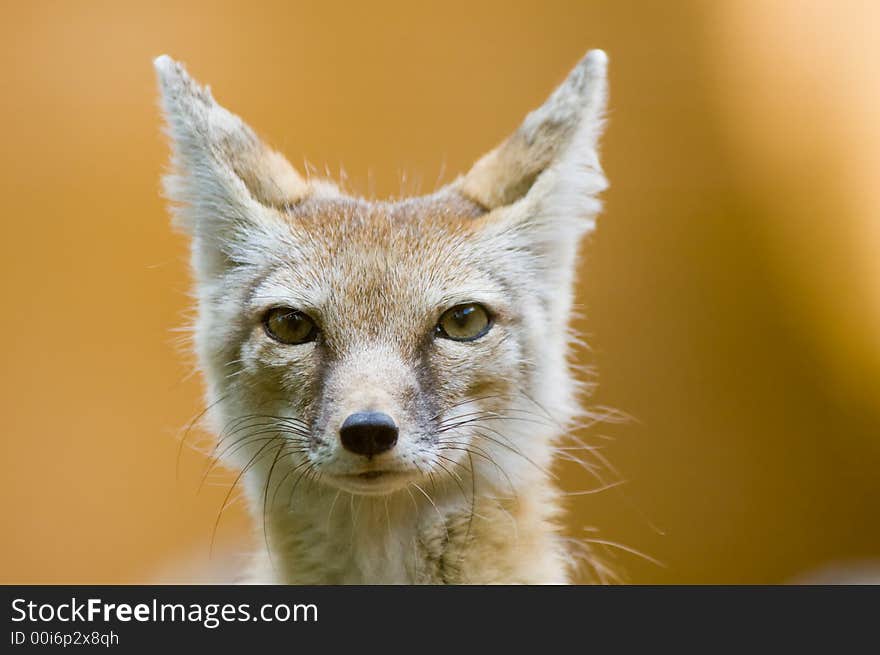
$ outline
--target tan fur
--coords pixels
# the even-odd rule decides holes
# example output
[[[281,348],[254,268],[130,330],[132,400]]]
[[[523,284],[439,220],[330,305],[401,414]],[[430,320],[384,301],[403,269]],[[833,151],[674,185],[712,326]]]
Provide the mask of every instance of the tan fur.
[[[193,236],[193,260],[199,309],[195,345],[206,380],[211,422],[218,435],[218,455],[245,472],[243,480],[253,513],[269,548],[257,555],[252,580],[300,583],[562,583],[568,581],[570,555],[559,533],[559,496],[548,475],[557,441],[578,414],[576,385],[566,361],[571,339],[568,326],[578,240],[591,228],[605,184],[596,153],[605,100],[605,55],[593,50],[542,107],[529,115],[518,131],[461,178],[433,195],[396,202],[369,201],[343,195],[329,181],[304,181],[281,156],[263,144],[242,121],[218,105],[176,62],[161,56],[156,62],[173,149],[173,169],[165,184],[179,223]],[[388,413],[400,429],[394,449],[369,460],[342,449],[337,430],[349,414],[369,409]],[[435,327],[446,308],[473,301],[488,307],[495,323],[486,335],[474,341],[458,342],[436,336]],[[270,308],[292,307],[309,315],[321,329],[318,340],[295,346],[267,338],[261,319]],[[384,472],[375,483],[357,476],[372,471]]]

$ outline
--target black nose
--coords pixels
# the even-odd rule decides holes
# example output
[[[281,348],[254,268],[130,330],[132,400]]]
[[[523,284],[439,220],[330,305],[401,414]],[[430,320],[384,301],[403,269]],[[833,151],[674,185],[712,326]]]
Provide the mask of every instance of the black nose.
[[[398,435],[398,429],[393,419],[384,412],[358,412],[350,415],[344,422],[340,429],[341,442],[347,450],[368,457],[390,450],[396,443]]]

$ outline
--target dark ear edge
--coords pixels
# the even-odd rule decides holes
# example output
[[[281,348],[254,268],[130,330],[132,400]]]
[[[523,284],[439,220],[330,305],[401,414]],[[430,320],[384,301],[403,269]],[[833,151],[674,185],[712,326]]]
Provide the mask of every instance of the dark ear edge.
[[[516,131],[498,147],[480,159],[457,184],[461,193],[489,210],[508,205],[529,195],[538,177],[550,168],[574,165],[585,160],[595,168],[599,164],[595,152],[604,123],[604,114],[607,98],[607,55],[601,50],[589,51],[542,106],[530,113]]]
[[[201,86],[189,76],[184,66],[163,54],[154,61],[159,83],[161,102],[172,147],[172,172],[165,179],[166,192],[171,200],[192,207],[194,216],[180,216],[182,226],[190,231],[195,229],[201,206],[214,213],[225,207],[239,217],[247,213],[245,206],[251,201],[266,207],[280,209],[302,199],[308,192],[308,185],[283,156],[270,148],[238,117],[216,103],[209,89]]]

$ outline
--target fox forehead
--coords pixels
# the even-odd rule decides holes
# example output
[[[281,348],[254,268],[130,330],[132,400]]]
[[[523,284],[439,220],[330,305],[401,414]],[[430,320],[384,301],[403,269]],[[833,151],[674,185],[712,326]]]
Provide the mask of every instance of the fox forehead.
[[[481,218],[485,212],[479,205],[449,193],[393,202],[372,202],[348,197],[309,199],[286,208],[284,218],[291,237],[270,246],[268,265],[252,289],[247,305],[256,314],[271,306],[293,306],[323,323],[344,320],[351,328],[366,332],[381,329],[388,331],[391,324],[435,321],[437,312],[463,302],[483,302],[504,313],[507,282],[482,234]]]
[[[371,201],[347,196],[308,198],[285,207],[285,220],[294,238],[305,239],[332,255],[351,246],[365,246],[364,251],[374,250],[389,255],[395,252],[431,250],[434,246],[433,240],[449,241],[471,236],[477,226],[476,220],[486,212],[478,205],[454,193],[438,193],[434,195],[393,201]]]

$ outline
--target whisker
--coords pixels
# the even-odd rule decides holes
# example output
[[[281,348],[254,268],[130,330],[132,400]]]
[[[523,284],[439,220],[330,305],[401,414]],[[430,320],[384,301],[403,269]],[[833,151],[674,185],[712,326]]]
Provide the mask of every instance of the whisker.
[[[447,544],[449,541],[449,536],[448,529],[445,518],[439,509],[434,501],[418,484],[414,482],[408,483],[417,489],[417,490],[421,492],[432,506],[440,519],[442,525],[446,534],[446,538]]]
[[[586,490],[581,490],[564,492],[563,495],[568,496],[583,496],[596,494],[622,485],[626,483],[626,480],[619,480],[614,482],[607,484],[597,488]]]
[[[243,476],[255,463],[268,445],[273,442],[269,441],[260,448],[260,449],[242,469],[237,476],[230,487],[226,495],[214,524],[209,551],[209,556],[213,556],[213,552],[216,535],[222,514],[228,505],[231,496],[234,490]]]
[[[607,547],[616,548],[633,555],[641,558],[653,564],[662,568],[668,568],[666,564],[635,549],[613,541],[593,538],[583,538],[584,541],[588,543],[602,545]]]

